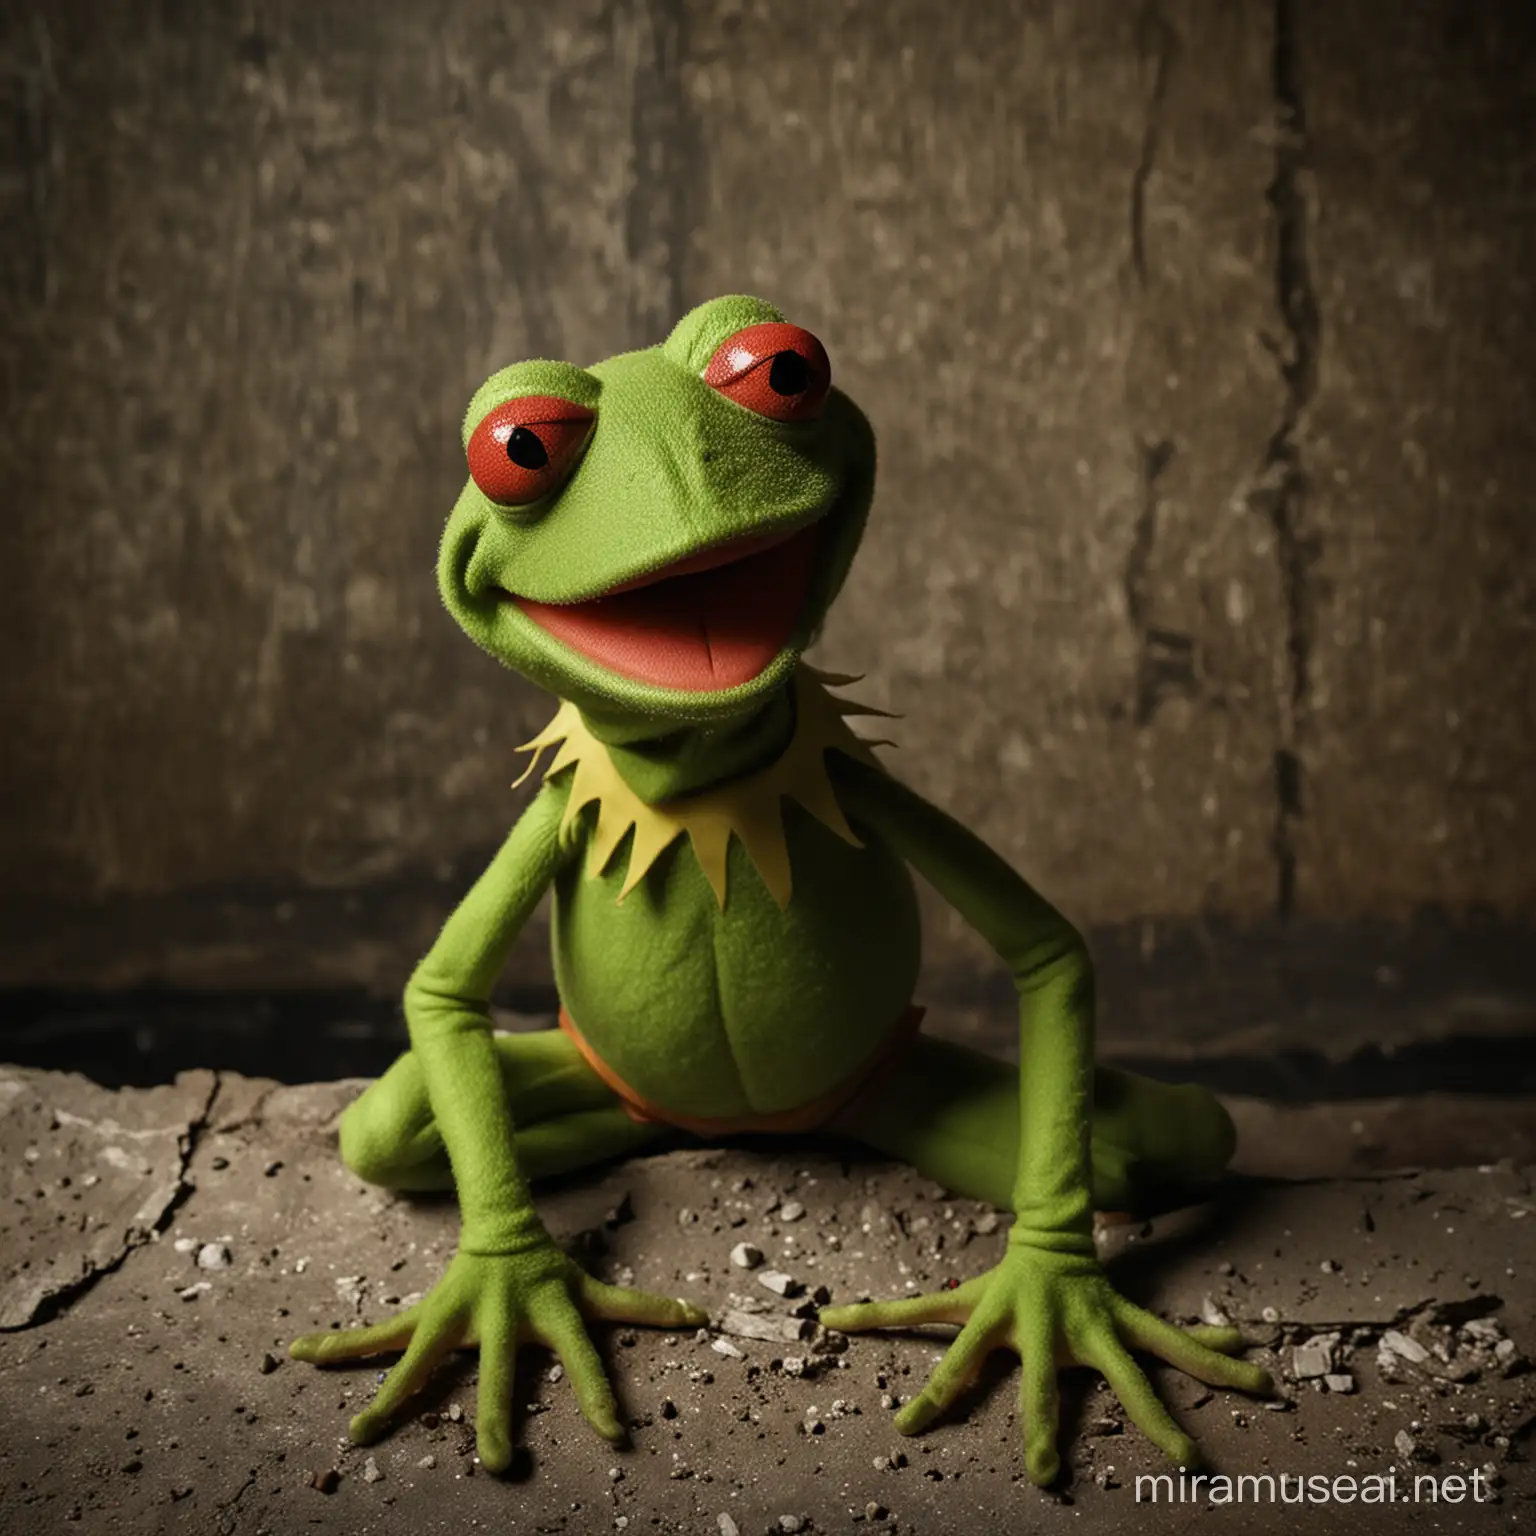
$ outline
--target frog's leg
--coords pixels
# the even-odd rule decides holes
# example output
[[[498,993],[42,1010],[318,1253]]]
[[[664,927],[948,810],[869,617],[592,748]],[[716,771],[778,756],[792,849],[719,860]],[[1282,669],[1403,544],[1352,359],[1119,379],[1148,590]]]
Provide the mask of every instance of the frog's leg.
[[[839,1120],[838,1129],[912,1166],[958,1194],[1010,1209],[1018,1165],[1019,1067],[963,1046],[920,1034],[871,1091],[861,1095]],[[1095,1071],[1091,1147],[1094,1208],[1103,1211],[1131,1211],[1145,1215],[1183,1202],[1220,1175],[1232,1155],[1236,1136],[1228,1113],[1210,1093],[1194,1084],[1170,1085],[1100,1065]]]
[[[634,1153],[674,1133],[666,1126],[637,1123],[588,1065],[563,1031],[555,1030],[493,1035],[513,1123],[518,1162],[530,1178],[546,1177],[610,1158]],[[391,1188],[412,1191],[452,1189],[452,1174],[415,1054],[407,1051],[343,1113],[340,1123],[341,1158],[360,1178]]]

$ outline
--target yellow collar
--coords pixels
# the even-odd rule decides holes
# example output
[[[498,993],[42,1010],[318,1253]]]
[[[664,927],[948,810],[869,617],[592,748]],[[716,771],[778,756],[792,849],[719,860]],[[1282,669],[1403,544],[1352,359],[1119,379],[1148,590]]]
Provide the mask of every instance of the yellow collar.
[[[862,846],[845,819],[826,768],[825,753],[832,748],[877,767],[872,748],[889,742],[864,740],[850,729],[845,717],[860,715],[888,716],[887,712],[833,697],[826,689],[851,684],[856,678],[819,672],[803,662],[794,674],[795,730],[783,754],[757,772],[715,787],[655,804],[644,803],[622,777],[605,746],[589,732],[575,704],[565,701],[546,729],[516,750],[534,753],[518,785],[534,772],[544,749],[562,743],[543,776],[546,780],[574,764],[575,773],[559,831],[564,838],[585,805],[596,802],[599,814],[588,852],[586,876],[593,879],[604,870],[631,828],[634,835],[620,901],[644,876],[664,850],[684,831],[722,909],[725,905],[727,857],[731,834],[736,835],[781,911],[791,896],[791,870],[780,801],[787,794],[848,844]]]

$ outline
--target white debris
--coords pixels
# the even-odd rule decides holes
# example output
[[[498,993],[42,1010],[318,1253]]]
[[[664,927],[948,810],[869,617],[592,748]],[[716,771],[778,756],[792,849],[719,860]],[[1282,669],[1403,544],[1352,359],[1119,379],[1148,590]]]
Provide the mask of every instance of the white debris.
[[[1330,1393],[1351,1394],[1356,1390],[1356,1383],[1353,1374],[1347,1372],[1339,1373],[1330,1372],[1323,1377],[1324,1384]]]
[[[721,1513],[717,1518],[717,1525],[720,1536],[740,1536],[739,1526],[728,1513]]]
[[[1200,1316],[1203,1323],[1212,1327],[1231,1327],[1231,1317],[1208,1292],[1202,1299],[1200,1310]]]
[[[727,1339],[721,1337],[713,1339],[710,1346],[713,1351],[723,1356],[736,1359],[745,1359],[743,1352]]]
[[[786,1223],[792,1223],[800,1220],[806,1215],[806,1207],[796,1199],[783,1204],[779,1211],[779,1219]]]
[[[228,1245],[218,1242],[204,1243],[198,1250],[196,1261],[199,1268],[210,1271],[222,1270],[231,1267],[233,1261],[231,1250]]]
[[[749,1242],[740,1242],[731,1249],[730,1258],[732,1264],[743,1269],[754,1269],[764,1263],[765,1255],[761,1249]]]
[[[802,1288],[801,1284],[791,1276],[783,1272],[775,1270],[764,1270],[756,1276],[757,1282],[775,1294],[787,1298],[798,1295]]]
[[[350,1304],[354,1311],[361,1311],[364,1301],[366,1285],[366,1279],[362,1276],[345,1276],[336,1278],[334,1284],[339,1296],[342,1301]]]
[[[200,1245],[197,1239],[189,1237],[182,1237],[175,1240],[172,1246],[175,1252],[182,1255],[191,1255],[199,1249]]]
[[[1429,1352],[1415,1340],[1398,1330],[1392,1328],[1384,1333],[1380,1341],[1381,1349],[1413,1364],[1422,1364],[1429,1359]]]
[[[374,1457],[370,1456],[365,1460],[362,1476],[365,1482],[376,1483],[383,1480],[384,1475],[380,1469]]]
[[[734,1310],[723,1313],[718,1321],[719,1331],[736,1337],[771,1342],[797,1342],[808,1337],[815,1330],[811,1320],[757,1315]]]
[[[1335,1352],[1340,1340],[1339,1333],[1317,1334],[1303,1344],[1292,1349],[1292,1373],[1299,1381],[1324,1377],[1333,1370]]]

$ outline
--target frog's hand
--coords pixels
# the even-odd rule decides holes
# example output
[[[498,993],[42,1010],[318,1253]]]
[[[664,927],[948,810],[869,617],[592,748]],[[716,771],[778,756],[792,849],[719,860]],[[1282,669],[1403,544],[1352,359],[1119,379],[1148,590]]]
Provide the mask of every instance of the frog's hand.
[[[1102,1372],[1136,1424],[1166,1454],[1185,1468],[1198,1465],[1198,1448],[1165,1409],[1129,1350],[1145,1349],[1210,1385],[1267,1395],[1273,1387],[1263,1368],[1227,1357],[1244,1345],[1236,1329],[1175,1327],[1119,1296],[1093,1258],[1011,1243],[1001,1264],[951,1292],[825,1309],[819,1314],[824,1325],[843,1331],[949,1323],[963,1327],[922,1390],[897,1414],[897,1430],[917,1435],[954,1403],[994,1349],[1011,1347],[1021,1360],[1020,1407],[1028,1475],[1041,1487],[1054,1481],[1060,1471],[1057,1372],[1064,1365],[1086,1365]]]
[[[839,758],[848,815],[885,840],[952,905],[1008,965],[1019,995],[1018,1159],[1012,1196],[1015,1218],[1004,1263],[946,1302],[965,1306],[962,1333],[903,1420],[914,1432],[950,1401],[991,1347],[1010,1341],[1023,1357],[1028,1466],[1035,1481],[1049,1481],[1058,1471],[1055,1368],[1058,1357],[1102,1370],[1139,1424],[1168,1452],[1188,1465],[1194,1446],[1165,1412],[1126,1350],[1127,1343],[1150,1349],[1202,1378],[1264,1391],[1268,1378],[1256,1368],[1228,1360],[1117,1296],[1096,1261],[1092,1233],[1090,1142],[1093,1084],[1093,972],[1085,945],[1071,925],[1000,857],[963,826],[876,767]],[[829,1325],[877,1326],[880,1313],[834,1311]]]
[[[535,1342],[554,1350],[573,1386],[583,1415],[603,1439],[616,1444],[625,1438],[612,1388],[585,1326],[585,1319],[666,1327],[700,1326],[708,1320],[704,1310],[673,1298],[606,1285],[585,1274],[546,1238],[535,1236],[519,1251],[489,1255],[459,1251],[438,1283],[421,1302],[385,1322],[357,1330],[320,1332],[302,1336],[289,1347],[292,1358],[323,1365],[404,1350],[370,1405],[350,1421],[352,1442],[365,1445],[379,1438],[407,1399],[423,1387],[438,1364],[456,1348],[478,1346],[480,1357],[476,1425],[480,1461],[491,1471],[504,1471],[511,1462],[516,1350],[523,1343]]]

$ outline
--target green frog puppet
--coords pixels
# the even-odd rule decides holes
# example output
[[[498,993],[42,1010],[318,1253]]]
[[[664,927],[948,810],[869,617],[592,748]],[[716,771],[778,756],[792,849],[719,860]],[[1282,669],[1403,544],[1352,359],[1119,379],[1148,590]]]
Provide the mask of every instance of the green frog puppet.
[[[910,1164],[951,1191],[1014,1212],[998,1265],[940,1293],[822,1309],[821,1322],[838,1331],[953,1323],[960,1332],[895,1426],[915,1435],[946,1410],[995,1348],[1019,1355],[1024,1463],[1037,1484],[1058,1477],[1058,1370],[1074,1363],[1101,1371],[1138,1426],[1174,1461],[1193,1465],[1196,1447],[1163,1407],[1132,1353],[1145,1350],[1209,1384],[1264,1394],[1271,1386],[1233,1329],[1176,1327],[1118,1295],[1094,1254],[1094,1210],[1127,1210],[1215,1179],[1233,1152],[1233,1126],[1213,1097],[1093,1065],[1093,971],[1081,936],[994,851],[888,773],[847,719],[864,711],[831,691],[848,684],[801,661],[846,576],[871,507],[877,453],[869,421],[832,382],[823,344],[758,298],[709,301],[682,318],[664,343],[584,368],[558,361],[523,362],[497,372],[472,397],[463,426],[469,478],[445,528],[437,576],[448,610],[481,647],[562,701],[529,763],[547,763],[538,792],[409,981],[404,998],[412,1048],[344,1114],[341,1155],[360,1177],[402,1191],[457,1189],[462,1225],[457,1253],[422,1301],[377,1326],[301,1337],[291,1354],[317,1364],[404,1351],[350,1434],[369,1443],[452,1350],[478,1347],[477,1454],[489,1470],[509,1466],[515,1353],[527,1341],[555,1350],[587,1420],[608,1441],[624,1438],[615,1400],[587,1322],[697,1327],[708,1316],[692,1303],[598,1282],[553,1243],[529,1193],[532,1180],[644,1149],[673,1134],[831,1131]],[[921,947],[914,870],[992,946],[1017,984],[1019,1066],[920,1033],[913,998]],[[493,1033],[488,1001],[514,939],[548,890],[561,1028],[522,1034]]]

